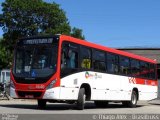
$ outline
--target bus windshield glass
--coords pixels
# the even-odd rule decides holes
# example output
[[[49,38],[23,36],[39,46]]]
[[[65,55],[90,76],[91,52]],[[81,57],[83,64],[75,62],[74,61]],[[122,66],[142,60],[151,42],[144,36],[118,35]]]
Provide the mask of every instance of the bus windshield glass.
[[[56,72],[57,62],[57,58],[58,46],[57,42],[55,43],[52,41],[46,41],[46,39],[35,39],[31,40],[24,40],[23,43],[21,43],[17,44],[16,50],[15,52],[15,56],[13,72],[16,77],[34,78],[47,77],[55,73]]]

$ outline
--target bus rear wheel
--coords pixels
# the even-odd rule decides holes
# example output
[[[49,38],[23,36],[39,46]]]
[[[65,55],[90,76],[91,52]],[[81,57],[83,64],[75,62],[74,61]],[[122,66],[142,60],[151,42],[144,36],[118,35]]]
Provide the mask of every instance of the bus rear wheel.
[[[77,103],[77,109],[82,110],[84,109],[86,97],[85,93],[85,89],[83,88],[81,88],[79,92]]]
[[[46,106],[46,100],[40,99],[37,100],[38,106],[39,109],[44,109]]]
[[[131,96],[131,100],[129,101],[123,101],[122,103],[123,105],[128,107],[135,108],[137,104],[138,96],[136,92],[137,91],[133,91]]]

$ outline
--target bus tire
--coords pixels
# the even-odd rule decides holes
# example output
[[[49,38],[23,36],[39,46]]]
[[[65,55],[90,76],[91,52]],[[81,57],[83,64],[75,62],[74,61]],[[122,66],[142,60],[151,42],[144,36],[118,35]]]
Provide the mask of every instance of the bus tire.
[[[104,108],[108,106],[108,101],[94,101],[94,102],[96,106],[97,107]]]
[[[135,108],[137,104],[138,96],[136,92],[137,91],[132,91],[131,100],[129,101],[123,101],[122,104],[127,107]]]
[[[79,110],[83,110],[85,105],[85,98],[86,100],[85,89],[84,88],[80,88],[80,89],[77,102],[77,109]]]
[[[37,100],[38,104],[38,108],[40,109],[44,109],[46,106],[46,100],[40,99]]]
[[[137,91],[132,91],[131,99],[132,100],[128,102],[128,106],[132,108],[135,108],[137,104],[138,96],[136,92]]]

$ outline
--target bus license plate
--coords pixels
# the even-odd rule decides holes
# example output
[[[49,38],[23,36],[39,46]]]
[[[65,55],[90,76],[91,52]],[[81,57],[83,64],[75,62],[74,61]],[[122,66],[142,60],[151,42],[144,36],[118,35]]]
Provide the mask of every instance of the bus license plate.
[[[25,95],[25,98],[34,98],[34,96],[32,95]]]

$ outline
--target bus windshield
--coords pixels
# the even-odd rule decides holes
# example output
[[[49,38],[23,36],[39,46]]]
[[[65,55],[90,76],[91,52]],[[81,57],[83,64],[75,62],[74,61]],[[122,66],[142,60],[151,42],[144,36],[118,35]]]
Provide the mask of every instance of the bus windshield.
[[[13,68],[13,72],[16,77],[34,78],[45,77],[47,77],[55,73],[56,72],[57,62],[57,56],[58,46],[57,44],[53,45],[49,44],[40,44],[36,45],[34,44],[32,45],[21,45],[17,46],[15,53],[15,63]]]

